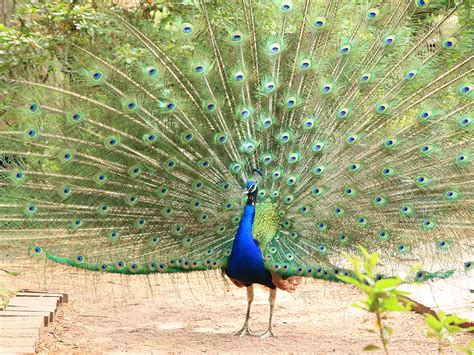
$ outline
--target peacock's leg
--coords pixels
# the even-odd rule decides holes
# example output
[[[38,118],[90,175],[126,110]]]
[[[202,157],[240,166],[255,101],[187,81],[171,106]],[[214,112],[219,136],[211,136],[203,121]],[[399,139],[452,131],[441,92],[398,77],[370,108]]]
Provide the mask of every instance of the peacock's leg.
[[[235,335],[242,336],[249,335],[253,335],[250,330],[248,325],[250,317],[250,312],[251,306],[252,300],[253,302],[254,292],[253,285],[251,285],[247,287],[247,298],[248,304],[246,316],[245,321],[243,327],[239,331],[235,333]]]
[[[270,310],[269,323],[267,331],[262,335],[261,336],[262,338],[273,337],[275,336],[272,330],[272,319],[273,311],[276,299],[276,294],[277,290],[276,288],[274,289],[270,289],[269,304],[270,302]]]

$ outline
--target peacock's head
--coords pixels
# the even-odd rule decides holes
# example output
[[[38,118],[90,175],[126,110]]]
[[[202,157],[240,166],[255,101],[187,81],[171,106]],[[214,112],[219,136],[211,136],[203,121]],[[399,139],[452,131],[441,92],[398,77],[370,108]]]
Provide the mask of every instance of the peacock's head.
[[[247,204],[255,204],[258,191],[258,181],[253,180],[250,180],[245,184],[245,188],[244,195],[245,193],[248,197]]]

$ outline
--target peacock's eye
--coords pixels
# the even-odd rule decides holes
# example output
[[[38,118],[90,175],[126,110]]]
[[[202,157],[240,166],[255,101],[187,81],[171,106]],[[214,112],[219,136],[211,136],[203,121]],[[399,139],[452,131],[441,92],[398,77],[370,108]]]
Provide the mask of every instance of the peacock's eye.
[[[232,33],[230,38],[232,42],[237,43],[241,42],[244,38],[244,37],[243,33],[239,31],[236,31]]]
[[[245,74],[241,72],[239,72],[234,75],[234,79],[238,82],[244,81],[245,77]]]
[[[194,28],[192,24],[187,22],[182,24],[181,29],[184,34],[189,34],[193,32]]]
[[[309,68],[311,64],[311,61],[308,59],[304,59],[306,60],[301,61],[300,66],[300,68],[304,70]]]

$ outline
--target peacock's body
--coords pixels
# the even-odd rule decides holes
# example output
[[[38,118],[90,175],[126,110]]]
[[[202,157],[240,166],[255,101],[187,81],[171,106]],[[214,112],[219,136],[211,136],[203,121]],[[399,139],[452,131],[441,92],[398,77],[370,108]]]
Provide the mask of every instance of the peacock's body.
[[[108,48],[85,48],[68,41],[69,51],[63,69],[72,79],[58,82],[59,72],[42,83],[19,77],[10,78],[17,100],[0,125],[0,153],[4,156],[0,192],[0,237],[16,243],[23,238],[31,240],[30,255],[85,269],[126,274],[169,273],[222,268],[239,286],[248,286],[250,307],[253,282],[271,287],[273,302],[276,287],[293,290],[299,276],[336,280],[339,272],[345,273],[343,252],[356,253],[360,244],[382,256],[381,278],[409,271],[412,279],[419,281],[472,270],[473,256],[472,100],[473,96],[472,45],[468,3],[428,0],[404,1],[251,1],[221,3],[234,16],[225,21],[202,1],[196,2],[195,11],[175,27],[170,44],[158,45],[159,32],[133,24],[117,14],[109,17],[118,35]],[[125,66],[116,56],[115,47],[124,45],[136,47],[139,58]]]

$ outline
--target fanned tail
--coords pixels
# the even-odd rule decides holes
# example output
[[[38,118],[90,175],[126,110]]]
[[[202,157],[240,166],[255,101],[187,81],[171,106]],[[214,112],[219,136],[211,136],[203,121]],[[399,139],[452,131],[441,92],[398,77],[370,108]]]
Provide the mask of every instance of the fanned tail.
[[[175,24],[172,42],[161,39],[159,31],[150,31],[150,24],[133,24],[123,15],[111,14],[107,17],[120,32],[106,48],[84,48],[74,43],[66,43],[70,53],[64,65],[74,73],[67,81],[60,74],[43,82],[21,77],[9,78],[18,107],[8,112],[0,126],[1,177],[0,182],[0,237],[13,243],[27,243],[31,256],[43,255],[56,262],[92,270],[127,273],[172,272],[225,268],[244,203],[241,186],[254,175],[254,169],[261,171],[254,233],[263,248],[266,268],[281,277],[302,276],[336,280],[339,272],[347,273],[343,252],[355,254],[359,244],[381,255],[381,278],[417,268],[413,280],[450,276],[453,272],[473,270],[472,135],[473,62],[468,2],[462,1],[450,5],[430,0],[361,3],[332,1],[277,1],[258,3],[245,0],[238,3],[221,2],[219,10],[198,0],[183,20]],[[124,58],[119,53],[132,47],[135,57]]]

